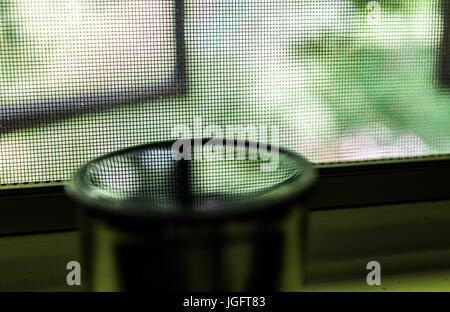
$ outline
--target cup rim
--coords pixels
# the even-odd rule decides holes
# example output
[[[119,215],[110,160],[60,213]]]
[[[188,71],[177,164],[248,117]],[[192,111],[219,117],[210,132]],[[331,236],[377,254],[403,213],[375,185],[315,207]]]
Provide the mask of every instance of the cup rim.
[[[102,156],[90,161],[80,168],[65,187],[66,194],[81,205],[86,212],[93,213],[101,218],[112,217],[121,220],[150,222],[155,221],[196,221],[213,220],[222,221],[233,219],[263,217],[271,218],[284,213],[291,208],[294,204],[302,202],[316,183],[318,178],[316,169],[306,159],[295,152],[282,148],[278,148],[279,153],[284,155],[297,163],[298,167],[302,169],[300,173],[286,180],[281,182],[272,189],[261,195],[253,196],[248,199],[237,201],[225,209],[210,211],[199,213],[192,210],[175,209],[170,211],[163,209],[158,209],[158,203],[152,202],[152,209],[143,209],[136,204],[143,204],[135,199],[121,200],[109,199],[94,195],[85,182],[85,177],[90,167],[95,164],[111,158],[146,150],[161,148],[170,148],[175,141],[170,140],[135,146],[119,150]],[[246,140],[233,140],[233,145],[242,144],[249,149],[257,143]],[[272,145],[259,143],[258,146],[263,146],[268,149],[272,150]],[[199,139],[203,144],[211,139]],[[229,141],[224,139],[226,145],[229,146]]]

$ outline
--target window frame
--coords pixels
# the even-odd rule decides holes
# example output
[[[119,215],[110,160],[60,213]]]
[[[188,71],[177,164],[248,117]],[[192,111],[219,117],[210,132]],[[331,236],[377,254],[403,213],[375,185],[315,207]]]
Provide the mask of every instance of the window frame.
[[[315,165],[319,172],[319,182],[312,195],[308,205],[311,210],[326,210],[356,208],[367,206],[377,206],[416,202],[450,200],[450,155],[412,159],[404,159],[381,161]],[[0,190],[0,235],[77,229],[77,210],[76,205],[64,192],[64,181],[52,183],[11,185]]]
[[[82,114],[92,113],[125,104],[135,104],[142,101],[157,98],[163,96],[175,96],[186,92],[185,53],[184,30],[184,0],[172,0],[174,4],[176,64],[171,78],[166,85],[150,87],[144,90],[132,90],[94,95],[81,96],[73,98],[63,99],[54,99],[47,101],[26,105],[20,105],[20,107],[8,107],[0,109],[0,135],[21,129],[69,118]],[[80,103],[84,103],[80,109]]]

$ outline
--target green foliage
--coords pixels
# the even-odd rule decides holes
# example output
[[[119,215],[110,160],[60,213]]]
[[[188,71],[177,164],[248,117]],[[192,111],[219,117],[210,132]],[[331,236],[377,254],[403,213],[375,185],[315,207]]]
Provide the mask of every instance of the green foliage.
[[[13,16],[11,0],[0,0],[0,61],[1,59],[0,67],[4,73],[6,71],[18,60],[20,41],[19,31],[16,24],[15,24]]]
[[[354,131],[375,121],[381,123],[398,132],[412,132],[419,136],[432,148],[437,136],[450,138],[450,94],[436,87],[435,79],[437,59],[437,51],[432,43],[420,44],[413,40],[419,41],[420,37],[413,36],[415,30],[406,23],[409,13],[417,13],[425,17],[438,11],[434,8],[440,1],[400,0],[378,0],[384,15],[395,12],[405,16],[406,20],[399,20],[405,27],[386,24],[384,27],[374,28],[375,34],[370,36],[364,22],[369,1],[353,0],[359,10],[354,21],[356,23],[353,32],[343,36],[328,36],[313,38],[305,42],[302,38],[288,47],[289,54],[297,57],[301,60],[306,58],[326,69],[330,77],[326,84],[323,79],[317,82],[316,87],[326,106],[327,111],[332,113],[341,133]],[[429,41],[436,37],[436,33],[429,33]],[[422,39],[424,43],[428,39]]]
[[[425,2],[422,0],[377,0],[382,10],[394,13],[395,12],[409,13],[413,11],[417,7]],[[362,12],[367,11],[369,3],[374,0],[352,0],[351,2]]]

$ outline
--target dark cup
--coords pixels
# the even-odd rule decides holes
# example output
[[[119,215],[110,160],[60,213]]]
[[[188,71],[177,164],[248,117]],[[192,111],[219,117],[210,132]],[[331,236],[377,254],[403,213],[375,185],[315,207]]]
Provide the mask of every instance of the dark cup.
[[[92,161],[79,170],[67,187],[68,194],[80,204],[83,260],[81,264],[83,277],[90,291],[254,291],[258,290],[293,291],[300,289],[304,273],[307,216],[306,199],[316,181],[316,173],[312,166],[296,153],[241,141],[228,142],[217,148],[216,158],[199,157],[184,145],[184,155],[193,156],[177,160],[174,142],[164,142],[123,150]],[[278,163],[269,170],[267,165],[269,152],[278,152]]]

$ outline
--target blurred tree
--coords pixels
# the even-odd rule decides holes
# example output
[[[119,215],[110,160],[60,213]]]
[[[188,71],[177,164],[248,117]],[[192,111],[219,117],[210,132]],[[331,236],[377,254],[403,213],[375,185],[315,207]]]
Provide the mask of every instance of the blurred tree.
[[[19,49],[20,41],[19,33],[13,17],[14,13],[12,9],[13,6],[11,0],[0,0],[0,61],[1,59],[0,67],[4,73],[9,69],[18,58]]]
[[[353,132],[374,122],[380,123],[399,133],[413,133],[420,137],[435,152],[449,152],[450,146],[446,146],[450,141],[450,97],[448,92],[439,92],[436,86],[437,52],[433,42],[438,30],[427,24],[430,28],[418,34],[408,21],[408,16],[421,5],[427,10],[419,12],[421,19],[438,17],[435,5],[438,1],[412,0],[379,0],[384,16],[397,12],[397,16],[404,16],[404,19],[395,20],[399,27],[388,19],[384,20],[375,34],[370,34],[364,20],[367,15],[367,4],[371,1],[354,0],[359,9],[359,17],[348,23],[355,23],[354,34],[342,37],[327,36],[314,38],[306,42],[300,41],[288,48],[298,50],[289,54],[305,57],[327,68],[331,79],[325,86],[321,80],[316,88],[328,110],[334,117],[341,133]],[[428,36],[424,40],[421,36]]]
[[[351,0],[354,4],[359,10],[364,11],[371,9],[370,3],[377,2],[380,6],[382,10],[387,10],[390,12],[400,12],[407,13],[411,12],[419,5],[425,2],[422,0]]]

